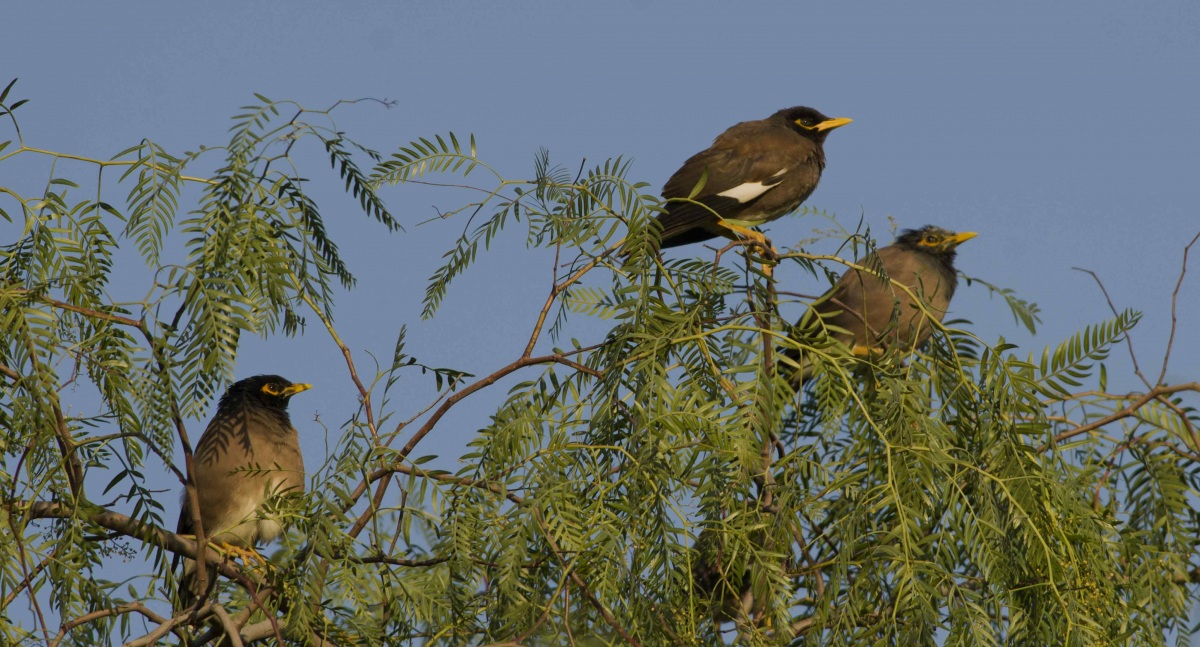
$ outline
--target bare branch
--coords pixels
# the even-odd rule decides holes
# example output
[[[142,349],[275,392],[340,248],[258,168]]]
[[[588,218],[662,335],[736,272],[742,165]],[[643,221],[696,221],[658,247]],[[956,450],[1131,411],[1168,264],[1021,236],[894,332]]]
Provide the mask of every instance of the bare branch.
[[[85,307],[75,305],[45,296],[33,294],[23,288],[17,288],[15,291],[37,301],[59,309],[77,313],[88,317],[135,328],[140,328],[142,322],[124,316],[116,315]]]
[[[226,639],[232,647],[244,647],[239,628],[234,624],[233,620],[223,606],[218,604],[213,606],[213,613],[218,619],[221,625],[225,630],[225,635]],[[281,641],[282,645],[282,637],[279,637]]]
[[[51,518],[58,519],[83,518],[102,527],[191,559],[197,559],[197,545],[195,541],[121,514],[92,505],[85,509],[72,510],[59,503],[42,501],[26,502],[4,503],[14,516],[19,515],[26,508],[31,519]],[[257,588],[240,570],[214,553],[207,553],[204,560],[222,575],[239,582],[249,590]]]
[[[1116,421],[1132,416],[1142,407],[1149,402],[1163,396],[1181,392],[1190,391],[1200,392],[1200,382],[1191,382],[1184,384],[1165,386],[1159,386],[1140,396],[1129,406],[1103,418],[1060,433],[1055,436],[1053,442],[1057,444],[1076,436],[1090,432]],[[1048,446],[1044,445],[1038,449],[1039,453],[1046,450]]]
[[[1134,372],[1149,390],[1153,386],[1144,375],[1140,368],[1133,344],[1131,333],[1127,330],[1124,335],[1130,357],[1134,368]],[[1072,266],[1072,269],[1091,275],[1094,280],[1100,289],[1114,317],[1119,316],[1119,313],[1112,300],[1105,286],[1099,277],[1094,271]]]
[[[1187,269],[1188,255],[1191,249],[1200,239],[1200,231],[1184,248],[1179,276],[1172,294],[1171,305],[1171,326],[1167,344],[1164,352],[1163,363],[1157,382],[1161,384],[1165,378],[1167,372],[1178,323],[1177,316],[1177,303],[1179,294]]]
[[[89,613],[64,623],[57,636],[49,643],[49,647],[57,647],[70,631],[82,625],[104,618],[131,613],[139,613],[153,622],[161,624],[167,623],[168,619],[162,617],[155,613],[139,602],[135,602],[113,608],[103,609]]]
[[[598,373],[560,355],[554,355],[521,358],[478,381],[449,397],[431,416],[399,452],[400,459],[407,458],[424,437],[428,435],[451,408],[464,399],[516,371],[529,366],[552,363],[559,363],[581,371],[598,376]],[[366,526],[378,505],[383,491],[390,480],[390,475],[385,472],[380,474],[383,482],[374,499],[374,505],[363,513],[348,532],[349,537],[356,537]],[[351,509],[369,486],[370,480],[364,480],[358,484],[343,509],[347,511]]]

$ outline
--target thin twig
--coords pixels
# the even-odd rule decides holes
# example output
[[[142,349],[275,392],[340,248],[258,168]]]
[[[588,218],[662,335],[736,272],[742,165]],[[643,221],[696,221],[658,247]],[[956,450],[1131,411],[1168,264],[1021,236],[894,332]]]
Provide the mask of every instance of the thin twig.
[[[43,560],[34,567],[22,581],[15,586],[10,594],[0,604],[0,614],[15,600],[22,591],[30,587],[33,581],[41,572],[47,568],[57,555],[59,547],[57,545]],[[13,532],[15,538],[17,534],[14,527]],[[32,588],[29,593],[33,594]]]
[[[49,644],[50,638],[50,633],[39,602],[36,595],[30,594],[29,599],[45,641]],[[18,559],[22,573],[27,581],[32,581],[34,575],[29,569],[27,552],[24,541],[17,539],[15,543],[17,547]],[[17,531],[17,523],[16,516],[9,513],[8,518],[14,539],[21,536]]]
[[[1132,337],[1129,331],[1126,331],[1124,335],[1135,373],[1148,389],[1152,388],[1151,384],[1144,375],[1141,370],[1134,349]],[[1112,300],[1105,286],[1099,277],[1094,271],[1078,267],[1072,267],[1074,270],[1086,273],[1092,276],[1105,298],[1110,310],[1115,317],[1120,315]]]
[[[1159,397],[1185,391],[1193,391],[1200,392],[1200,382],[1191,382],[1183,384],[1166,386],[1157,386],[1139,397],[1129,406],[1105,417],[1060,433],[1054,437],[1053,444],[1057,444],[1076,436],[1090,432],[1116,421],[1132,416],[1142,407],[1149,402]],[[1043,445],[1037,451],[1041,453],[1047,449],[1048,445]]]
[[[1177,328],[1177,303],[1179,294],[1187,269],[1188,254],[1193,245],[1200,239],[1200,231],[1184,248],[1183,257],[1179,276],[1171,297],[1171,327],[1163,359],[1163,364],[1156,384],[1162,384],[1167,372],[1174,339]]]
[[[424,437],[428,435],[452,407],[465,398],[516,371],[529,366],[551,363],[560,363],[585,372],[596,372],[555,353],[555,355],[521,358],[469,386],[449,397],[431,416],[398,453],[400,461],[407,458]],[[375,513],[381,489],[376,494],[374,506],[364,511],[347,533],[352,538],[358,536]],[[368,481],[364,479],[351,494],[343,509],[347,511],[353,507],[369,485]],[[386,472],[381,474],[380,479],[390,479]],[[388,469],[392,471],[399,471],[392,468]]]
[[[34,294],[19,287],[15,291],[39,302],[64,310],[77,313],[91,318],[103,320],[139,329],[143,322],[131,318],[111,314],[90,308],[75,305],[48,297]]]
[[[530,357],[538,339],[544,327],[545,320],[552,305],[563,292],[604,259],[619,249],[621,243],[617,243],[581,267],[560,283],[554,283],[545,303],[538,316],[526,347],[521,357],[526,358]],[[555,268],[557,268],[557,258],[556,256]]]
[[[301,290],[298,277],[292,274],[292,279],[303,300],[318,317],[341,352],[348,369],[350,376],[358,391],[363,404],[369,430],[376,444],[381,444],[371,404],[371,391],[363,384],[358,375],[351,351],[340,337],[332,323],[310,297]]]
[[[399,472],[404,474],[438,481],[483,489],[504,497],[514,504],[523,505],[524,499],[508,491],[500,484],[486,480],[461,477],[445,472],[430,472],[419,467],[397,464],[368,474],[366,481],[373,482],[390,473]]]
[[[567,561],[541,515],[540,511],[535,508],[533,514],[542,531],[547,542],[560,563],[571,579],[580,589],[588,601],[597,611],[609,626],[613,628],[626,642],[635,647],[641,647],[641,643],[632,636],[620,625],[612,614],[593,594],[582,579]]]
[[[820,598],[824,596],[825,586],[824,578],[820,568],[810,551],[808,545],[803,536],[802,529],[799,524],[793,520],[788,524],[801,552],[801,556],[803,557],[816,581],[816,589],[817,597]]]

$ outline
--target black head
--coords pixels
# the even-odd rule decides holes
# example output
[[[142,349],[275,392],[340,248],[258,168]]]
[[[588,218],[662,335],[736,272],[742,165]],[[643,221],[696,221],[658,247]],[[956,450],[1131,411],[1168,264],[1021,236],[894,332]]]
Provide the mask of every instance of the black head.
[[[277,375],[259,375],[241,380],[231,385],[221,400],[221,406],[238,403],[252,403],[274,409],[286,410],[290,397],[311,388],[310,384],[297,384]]]
[[[957,245],[977,236],[976,232],[967,232],[957,233],[931,225],[927,225],[918,229],[904,230],[897,238],[894,244],[899,246],[929,254],[943,260],[948,264],[955,258]]]
[[[785,120],[791,128],[803,136],[819,143],[823,142],[830,131],[853,121],[848,118],[830,118],[812,108],[800,106],[779,110],[771,117]]]

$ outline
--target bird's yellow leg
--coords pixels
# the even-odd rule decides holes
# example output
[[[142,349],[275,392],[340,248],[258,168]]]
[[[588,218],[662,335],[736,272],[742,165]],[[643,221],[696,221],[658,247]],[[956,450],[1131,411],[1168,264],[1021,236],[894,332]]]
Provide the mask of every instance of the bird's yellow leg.
[[[213,542],[213,547],[224,555],[240,557],[244,564],[251,567],[251,562],[257,562],[264,567],[269,565],[267,559],[261,555],[258,551],[253,548],[246,548],[222,542]]]
[[[269,561],[254,548],[245,548],[241,547],[221,541],[214,540],[209,542],[209,547],[223,556],[227,558],[230,556],[240,557],[243,563],[249,567],[254,568],[251,562],[258,562],[264,568],[269,566]],[[178,534],[179,537],[188,537],[195,541],[195,534]]]
[[[739,237],[750,240],[753,245],[758,247],[762,252],[764,256],[763,271],[766,276],[770,277],[773,275],[772,267],[777,261],[779,257],[778,252],[762,233],[753,230],[727,221],[720,221],[719,225],[729,230]]]
[[[854,357],[861,360],[872,360],[879,359],[883,353],[883,349],[869,347],[861,344],[857,344],[852,347],[851,352]],[[873,385],[875,389],[880,388],[880,383],[875,380]]]

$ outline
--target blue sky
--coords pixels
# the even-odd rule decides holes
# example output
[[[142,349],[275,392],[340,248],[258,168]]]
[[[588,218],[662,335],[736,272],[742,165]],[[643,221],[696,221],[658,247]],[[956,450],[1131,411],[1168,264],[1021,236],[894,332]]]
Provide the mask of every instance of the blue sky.
[[[18,114],[28,145],[105,159],[147,137],[176,152],[224,142],[230,117],[257,92],[314,108],[361,96],[393,99],[393,109],[367,103],[340,109],[334,118],[351,137],[383,153],[420,136],[474,133],[481,158],[509,177],[532,177],[534,153],[542,146],[568,168],[620,155],[634,158],[631,177],[659,187],[680,163],[728,126],[798,104],[855,120],[829,136],[825,176],[807,205],[828,211],[851,230],[861,217],[886,243],[890,217],[903,228],[931,223],[981,234],[960,249],[958,266],[968,274],[1015,290],[1041,307],[1043,324],[1035,338],[1018,328],[1004,304],[977,287],[960,289],[951,311],[987,342],[1005,337],[1034,352],[1110,315],[1094,280],[1071,267],[1092,269],[1103,279],[1116,306],[1146,313],[1134,336],[1144,369],[1156,376],[1171,323],[1170,303],[1185,244],[1200,230],[1200,67],[1200,5],[1193,2],[1003,2],[716,3],[638,0],[612,3],[451,2],[109,4],[72,2],[8,4],[0,50],[0,84],[19,76],[14,96],[31,100]],[[338,325],[363,366],[369,352],[387,358],[400,325],[409,325],[409,352],[428,364],[486,374],[519,355],[548,286],[552,255],[525,249],[515,229],[452,290],[436,321],[419,320],[423,287],[464,222],[419,223],[461,203],[463,195],[404,185],[382,193],[408,231],[389,236],[354,211],[334,181],[313,189],[361,284],[339,298]],[[320,463],[326,440],[313,419],[319,413],[332,438],[357,405],[339,355],[318,326],[301,337],[247,341],[238,374],[277,373],[317,385],[292,403],[310,466]],[[1200,364],[1200,248],[1181,292],[1170,382],[1197,379]],[[444,423],[419,452],[454,456],[504,395],[498,391],[477,395]],[[788,217],[769,225],[768,236],[784,247],[832,225],[814,217]],[[28,193],[45,185],[45,168],[6,169],[0,182]],[[405,418],[434,396],[432,384],[414,377],[397,406]],[[1123,346],[1109,363],[1110,391],[1133,390]],[[814,294],[824,287],[803,272],[781,269],[781,289]],[[607,324],[574,318],[571,335],[597,340]],[[19,224],[0,223],[0,242],[19,234]],[[307,176],[326,179],[327,163],[316,159]],[[698,245],[670,251],[673,256],[710,254]]]

